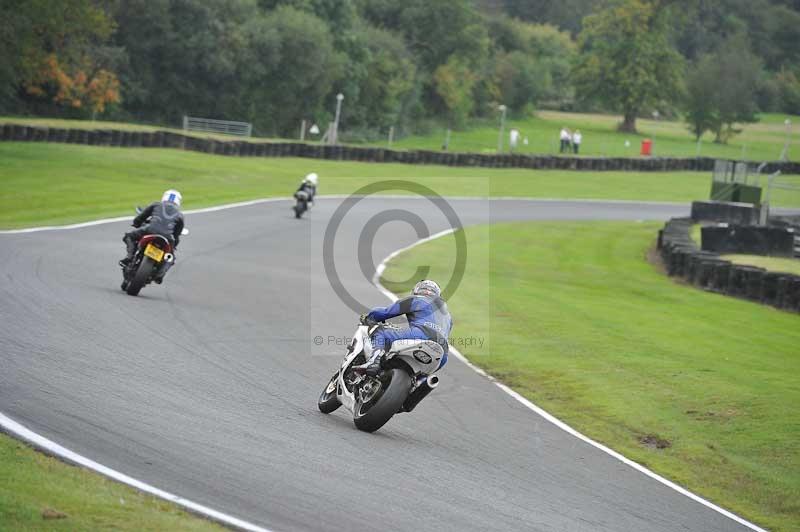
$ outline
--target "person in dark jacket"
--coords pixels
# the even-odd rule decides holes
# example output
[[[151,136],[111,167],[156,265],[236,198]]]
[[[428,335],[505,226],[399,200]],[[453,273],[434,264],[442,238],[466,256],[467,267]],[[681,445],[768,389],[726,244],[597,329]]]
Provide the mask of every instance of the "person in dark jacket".
[[[380,328],[374,333],[372,340],[374,351],[365,364],[352,367],[357,372],[374,376],[379,373],[382,359],[395,340],[412,339],[431,340],[439,344],[445,351],[438,369],[445,365],[449,348],[448,339],[452,326],[452,318],[445,302],[441,298],[440,286],[432,280],[422,280],[415,285],[411,296],[399,300],[388,307],[379,307],[362,316],[362,323],[368,324],[380,322],[404,314],[408,320],[409,329],[388,329]]]
[[[307,203],[313,203],[314,196],[315,196],[318,183],[318,175],[315,173],[308,173],[303,180],[295,195],[299,192],[304,192],[307,196]]]
[[[124,234],[123,241],[127,247],[127,256],[119,262],[122,267],[127,267],[133,259],[139,239],[146,234],[159,234],[169,239],[173,248],[177,248],[184,225],[184,219],[180,209],[182,197],[179,191],[172,189],[165,191],[160,202],[154,202],[141,211],[133,220],[132,224],[136,229]],[[165,271],[155,281],[159,282]]]

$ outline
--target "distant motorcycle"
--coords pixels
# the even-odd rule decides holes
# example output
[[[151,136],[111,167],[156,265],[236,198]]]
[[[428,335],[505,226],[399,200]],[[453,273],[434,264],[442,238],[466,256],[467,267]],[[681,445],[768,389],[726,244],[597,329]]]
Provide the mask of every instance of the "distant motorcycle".
[[[136,251],[132,260],[123,270],[123,280],[121,287],[128,295],[136,296],[144,286],[154,281],[161,282],[165,274],[174,263],[175,259],[173,252],[173,247],[169,239],[159,234],[145,234],[138,242]],[[181,235],[189,235],[188,229],[184,228]],[[142,209],[137,208],[137,213]]]
[[[296,192],[294,196],[296,199],[296,204],[293,208],[295,213],[295,217],[299,219],[308,210],[309,196],[307,192],[301,190]]]
[[[353,366],[365,363],[367,355],[372,352],[371,336],[378,327],[395,327],[388,324],[360,324],[349,345],[344,359],[338,371],[334,374],[318,399],[318,409],[325,414],[330,413],[343,405],[352,413],[355,426],[362,431],[371,432],[377,431],[397,413],[412,411],[420,401],[438,386],[439,378],[434,374],[439,368],[445,351],[438,343],[428,340],[399,340],[394,342],[385,356],[380,373],[374,377],[358,374],[353,370]]]

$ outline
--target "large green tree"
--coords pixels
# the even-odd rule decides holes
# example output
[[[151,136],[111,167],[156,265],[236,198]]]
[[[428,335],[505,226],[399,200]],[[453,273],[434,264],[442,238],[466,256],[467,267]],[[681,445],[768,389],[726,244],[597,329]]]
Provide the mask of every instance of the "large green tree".
[[[577,97],[586,101],[596,101],[623,114],[624,119],[620,126],[622,131],[636,131],[636,116],[663,102],[671,103],[679,101],[683,76],[683,60],[671,44],[668,35],[667,17],[663,16],[665,9],[660,9],[656,2],[645,0],[615,0],[604,10],[586,17],[578,41],[580,53],[573,72],[573,78]]]
[[[239,75],[247,44],[244,32],[244,23],[259,16],[255,0],[120,0],[116,17],[119,27],[115,35],[115,42],[127,50],[130,60],[130,67],[122,76],[127,111],[139,119],[179,124],[183,115],[237,119],[229,113],[231,102],[236,100],[241,87]]]
[[[691,131],[698,139],[706,130],[714,133],[716,142],[725,143],[737,131],[735,124],[740,123],[755,122],[757,118],[756,94],[762,69],[760,60],[750,51],[747,41],[741,38],[736,38],[723,44],[719,50],[701,57],[691,68],[687,77],[686,118]]]
[[[333,104],[324,98],[334,90],[333,82],[342,76],[343,58],[335,52],[332,34],[325,22],[312,13],[298,10],[290,6],[283,6],[251,20],[245,26],[246,52],[241,61],[238,82],[243,92],[238,94],[239,105],[245,107],[242,111],[247,119],[254,122],[260,132],[275,135],[294,135],[299,129],[301,119],[324,120],[329,115],[325,108],[326,104]]]

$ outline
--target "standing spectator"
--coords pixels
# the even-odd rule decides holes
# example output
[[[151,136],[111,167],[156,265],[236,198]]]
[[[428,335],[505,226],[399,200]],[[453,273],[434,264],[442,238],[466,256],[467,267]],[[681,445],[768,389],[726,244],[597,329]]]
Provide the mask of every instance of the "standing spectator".
[[[582,135],[579,130],[575,130],[575,131],[572,135],[572,145],[574,153],[574,154],[578,154],[579,152],[580,145],[582,141]]]
[[[560,134],[560,153],[568,152],[570,149],[571,135],[570,131],[566,127],[562,127]]]
[[[510,152],[513,153],[515,152],[518,146],[520,135],[520,131],[516,128],[512,128],[509,133],[509,142]]]

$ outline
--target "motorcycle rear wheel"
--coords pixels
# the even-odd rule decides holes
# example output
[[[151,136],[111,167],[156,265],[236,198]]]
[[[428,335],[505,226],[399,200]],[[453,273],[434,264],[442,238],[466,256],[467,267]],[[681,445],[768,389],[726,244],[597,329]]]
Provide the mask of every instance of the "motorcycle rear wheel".
[[[331,379],[323,391],[318,400],[318,407],[321,412],[327,414],[332,412],[339,408],[342,405],[337,396],[336,384],[339,374],[338,371]],[[328,391],[333,387],[332,391]]]
[[[148,257],[143,257],[143,258],[135,274],[128,284],[126,291],[127,295],[136,296],[147,282],[153,271],[154,264],[153,260]]]
[[[386,371],[388,383],[383,379],[383,389],[376,398],[372,398],[366,403],[362,403],[358,396],[356,399],[353,418],[355,426],[360,430],[367,432],[374,432],[381,428],[395,414],[400,411],[411,389],[412,383],[410,375],[403,369],[393,368]]]

